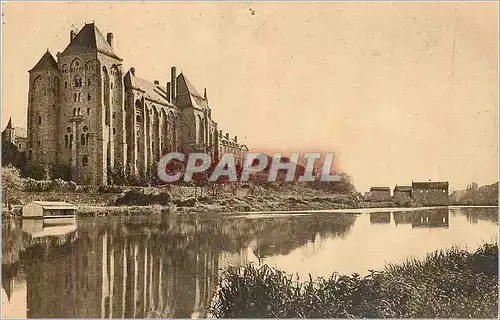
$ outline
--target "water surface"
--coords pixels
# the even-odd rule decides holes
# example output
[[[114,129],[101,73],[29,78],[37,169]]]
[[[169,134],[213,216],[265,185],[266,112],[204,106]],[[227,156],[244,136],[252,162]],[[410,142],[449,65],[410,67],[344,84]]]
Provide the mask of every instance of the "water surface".
[[[216,218],[176,217],[142,217],[78,218],[75,225],[47,225],[40,221],[5,221],[2,226],[3,248],[2,291],[2,317],[98,317],[131,318],[154,317],[156,313],[176,317],[199,317],[203,315],[222,270],[230,266],[238,266],[250,262],[270,264],[305,279],[309,274],[328,277],[332,272],[367,274],[369,269],[382,269],[386,263],[397,263],[409,258],[420,258],[437,249],[458,246],[472,250],[484,243],[496,241],[498,234],[498,208],[440,208],[408,211],[396,210],[363,210],[359,213],[326,213],[291,215],[282,214],[272,215],[259,214],[231,216],[226,215]]]

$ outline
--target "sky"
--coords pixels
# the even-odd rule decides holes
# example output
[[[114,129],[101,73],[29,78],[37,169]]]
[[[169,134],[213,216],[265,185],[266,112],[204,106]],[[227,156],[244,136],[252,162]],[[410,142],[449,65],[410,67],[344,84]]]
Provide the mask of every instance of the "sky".
[[[28,72],[48,48],[54,56],[68,45],[70,28],[82,28],[86,22],[95,22],[102,33],[114,32],[115,52],[123,59],[125,70],[133,66],[138,77],[167,83],[173,64],[202,92],[206,86],[213,117],[219,128],[234,135],[254,151],[309,152],[335,152],[338,169],[351,175],[358,190],[364,192],[372,186],[389,186],[410,184],[414,181],[450,181],[450,190],[461,189],[473,180],[486,185],[498,180],[498,2],[461,2],[365,3],[333,2],[327,3],[243,2],[155,3],[151,2],[115,3],[95,2],[81,3],[3,2],[2,51],[2,129],[11,116],[15,126],[26,126],[28,83]]]

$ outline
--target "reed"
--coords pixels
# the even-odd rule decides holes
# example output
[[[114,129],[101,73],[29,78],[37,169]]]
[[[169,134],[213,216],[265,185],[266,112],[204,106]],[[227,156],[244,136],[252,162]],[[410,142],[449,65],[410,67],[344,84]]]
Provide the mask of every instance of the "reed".
[[[345,275],[333,274],[328,278],[309,279],[308,281],[301,281],[281,271],[266,265],[257,266],[252,264],[239,268],[231,268],[225,271],[207,313],[212,317],[223,318],[255,318],[259,317],[300,318],[304,317],[321,318],[454,318],[498,318],[498,244],[485,244],[473,253],[457,248],[452,248],[434,252],[421,260],[409,260],[400,264],[386,266],[382,271],[373,271],[365,277],[355,274],[349,276]]]

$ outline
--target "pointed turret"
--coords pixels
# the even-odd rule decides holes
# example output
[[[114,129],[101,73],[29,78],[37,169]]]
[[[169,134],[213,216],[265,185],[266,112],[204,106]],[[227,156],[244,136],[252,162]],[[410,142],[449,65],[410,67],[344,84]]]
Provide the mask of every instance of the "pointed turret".
[[[58,66],[56,61],[48,49],[45,53],[37,63],[29,72],[36,71],[51,69],[53,69],[57,70]]]
[[[14,129],[12,125],[12,121],[11,117],[10,117],[7,125],[5,129]]]
[[[208,100],[207,97],[207,89],[205,86],[204,91],[204,99],[207,100]]]

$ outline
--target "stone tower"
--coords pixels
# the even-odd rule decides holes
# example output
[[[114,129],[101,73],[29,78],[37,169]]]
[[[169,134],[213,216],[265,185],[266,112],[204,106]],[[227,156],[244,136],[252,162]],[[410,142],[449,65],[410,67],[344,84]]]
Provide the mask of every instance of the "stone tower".
[[[122,138],[123,122],[123,86],[121,64],[122,59],[115,54],[113,47],[113,35],[109,32],[106,40],[93,22],[85,25],[79,32],[70,30],[70,43],[62,53],[58,54],[58,67],[61,71],[61,98],[60,119],[61,125],[58,132],[58,138],[61,148],[58,161],[71,165],[73,181],[84,184],[106,184],[108,172],[114,169],[114,160],[124,161],[126,146]]]
[[[29,90],[28,113],[28,158],[36,163],[46,164],[55,162],[58,149],[57,140],[58,115],[60,108],[59,94],[60,76],[61,76],[57,66],[57,63],[48,49],[38,62],[29,72]]]

